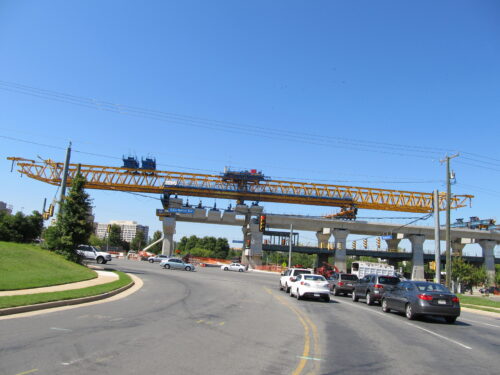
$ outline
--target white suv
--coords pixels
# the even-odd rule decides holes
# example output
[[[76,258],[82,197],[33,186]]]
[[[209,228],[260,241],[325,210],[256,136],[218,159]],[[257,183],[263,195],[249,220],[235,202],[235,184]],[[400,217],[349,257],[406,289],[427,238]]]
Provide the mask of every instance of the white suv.
[[[83,259],[88,260],[94,260],[99,264],[105,264],[109,261],[111,261],[111,256],[109,253],[100,251],[98,250],[94,247],[89,245],[78,245],[77,249],[76,250],[77,254],[83,257]]]
[[[285,292],[289,293],[290,291],[291,286],[292,282],[290,279],[291,277],[295,277],[301,274],[311,274],[313,273],[311,269],[299,268],[291,268],[287,270],[286,270],[284,274],[283,273],[280,279],[280,290],[285,290]]]

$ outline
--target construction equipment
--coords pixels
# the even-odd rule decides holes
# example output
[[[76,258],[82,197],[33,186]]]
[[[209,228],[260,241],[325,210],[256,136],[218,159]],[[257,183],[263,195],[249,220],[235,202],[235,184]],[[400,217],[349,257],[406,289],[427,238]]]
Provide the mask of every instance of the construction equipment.
[[[326,262],[322,262],[322,266],[314,268],[314,273],[317,274],[321,275],[328,279],[335,273],[339,273],[339,269],[334,265],[330,264]]]
[[[183,172],[161,171],[157,170],[152,173],[137,173],[136,169],[106,166],[70,164],[68,172],[68,184],[74,178],[79,168],[86,181],[85,187],[91,189],[137,192],[163,194],[167,196],[175,194],[189,196],[234,199],[241,203],[246,200],[337,207],[381,210],[407,212],[428,213],[433,211],[433,193],[428,193],[383,189],[274,180],[266,177],[260,172],[237,172],[227,171],[220,175],[199,174]],[[60,185],[64,164],[49,160],[37,161],[16,157],[8,157],[16,164],[20,173],[34,179],[54,185]],[[466,206],[473,197],[472,195],[454,195],[451,200],[453,209]],[[446,195],[440,194],[438,203],[441,210],[446,208]]]
[[[484,230],[493,230],[497,229],[496,221],[493,219],[479,219],[479,217],[472,216],[469,221],[465,222],[463,218],[458,218],[455,223],[451,224],[451,227],[456,228],[464,228]]]

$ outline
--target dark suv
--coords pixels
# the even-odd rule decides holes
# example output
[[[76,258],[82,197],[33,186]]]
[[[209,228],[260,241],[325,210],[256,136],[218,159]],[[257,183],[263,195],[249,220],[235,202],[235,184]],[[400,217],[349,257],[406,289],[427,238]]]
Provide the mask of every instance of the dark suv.
[[[357,276],[353,274],[341,273],[334,273],[328,280],[330,287],[331,292],[336,296],[340,294],[348,295],[352,293],[355,284],[358,280]]]
[[[366,298],[366,304],[371,305],[376,301],[380,301],[386,289],[391,289],[400,282],[399,278],[394,276],[378,275],[366,275],[356,283],[354,289],[352,293],[352,298],[354,302],[357,302],[359,298]]]

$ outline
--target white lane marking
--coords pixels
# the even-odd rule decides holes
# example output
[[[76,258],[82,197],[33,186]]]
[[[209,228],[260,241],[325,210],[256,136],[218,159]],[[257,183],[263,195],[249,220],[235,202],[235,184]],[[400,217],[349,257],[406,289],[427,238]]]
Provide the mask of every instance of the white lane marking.
[[[81,359],[76,359],[72,361],[67,362],[63,362],[60,364],[66,366],[70,365],[80,362],[84,360],[84,358],[79,358]]]
[[[323,359],[317,358],[306,356],[297,356],[297,358],[305,359],[308,360],[319,361],[323,361]]]
[[[52,330],[60,331],[69,332],[73,332],[71,331],[73,330],[69,329],[54,327],[49,328]]]
[[[436,336],[465,348],[470,350],[472,348],[466,345],[459,342],[433,332],[424,328],[418,326],[412,323],[407,322],[403,322],[407,324],[414,327],[429,333]],[[391,318],[389,314],[371,310],[372,309],[365,308],[358,305],[352,304],[347,303],[346,305],[355,307],[372,313],[378,314],[387,318]]]
[[[414,327],[441,338],[448,341],[456,344],[470,350],[472,348],[459,342],[446,337],[429,330],[422,327],[420,327],[412,323],[406,322],[406,324]]]
[[[460,318],[461,321],[471,322],[479,324],[481,324],[497,328],[500,328],[500,326],[496,325],[483,322],[475,321],[476,320],[466,319]]]

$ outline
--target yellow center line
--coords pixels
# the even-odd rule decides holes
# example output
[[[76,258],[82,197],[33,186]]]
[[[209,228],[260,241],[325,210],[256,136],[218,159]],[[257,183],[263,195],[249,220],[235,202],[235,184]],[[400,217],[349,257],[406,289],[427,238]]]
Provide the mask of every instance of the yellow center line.
[[[319,341],[318,337],[317,328],[313,322],[306,316],[286,301],[281,297],[276,295],[268,288],[264,288],[267,292],[275,298],[282,304],[287,307],[295,313],[304,328],[304,349],[299,364],[291,375],[299,375],[303,370],[309,359],[309,355],[311,347],[310,342],[310,329],[313,333],[313,337],[314,351],[317,358],[320,352]],[[314,374],[316,370],[319,371],[319,362],[315,361],[315,371],[311,371],[310,374]],[[311,330],[309,327],[310,324]]]
[[[24,375],[36,372],[39,370],[37,369],[34,369],[30,370],[16,374],[17,375]]]

